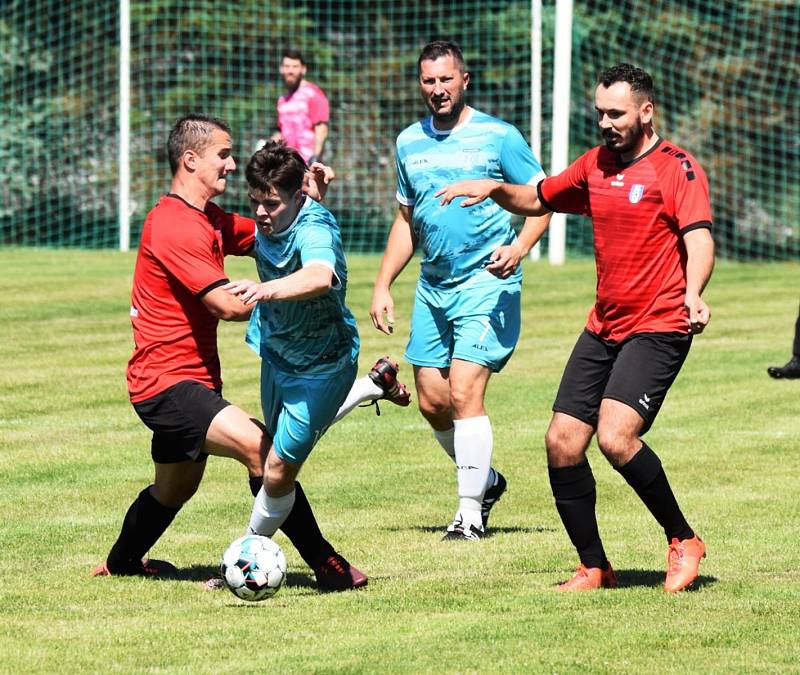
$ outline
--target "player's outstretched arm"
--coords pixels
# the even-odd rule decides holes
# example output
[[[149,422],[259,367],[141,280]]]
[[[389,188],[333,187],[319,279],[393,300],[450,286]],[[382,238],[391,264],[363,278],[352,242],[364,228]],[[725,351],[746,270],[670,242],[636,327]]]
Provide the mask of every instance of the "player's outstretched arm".
[[[225,286],[219,287],[213,289],[201,297],[201,300],[210,313],[218,319],[226,321],[244,321],[249,319],[252,307],[247,305],[239,298],[225,290],[230,284]]]
[[[282,278],[260,283],[249,280],[239,280],[228,283],[222,289],[239,298],[247,307],[261,301],[303,300],[319,296],[327,292],[332,287],[334,274],[332,269],[323,264],[312,264]]]
[[[712,274],[714,263],[714,242],[709,229],[705,228],[700,228],[687,233],[683,237],[687,252],[686,279],[686,294],[684,303],[688,313],[689,332],[695,334],[701,333],[710,321],[710,307],[702,300],[701,295]]]
[[[520,185],[499,182],[488,179],[460,181],[444,187],[435,194],[441,198],[441,205],[449,204],[456,197],[463,196],[467,198],[461,202],[460,207],[468,207],[490,198],[507,211],[520,215],[529,216],[541,216],[546,214],[550,211],[540,203],[536,187],[531,185]]]
[[[416,239],[413,232],[412,223],[413,207],[401,205],[390,231],[385,251],[374,287],[370,315],[374,327],[387,335],[393,333],[394,313],[394,305],[390,290],[391,285],[410,260],[416,246]]]

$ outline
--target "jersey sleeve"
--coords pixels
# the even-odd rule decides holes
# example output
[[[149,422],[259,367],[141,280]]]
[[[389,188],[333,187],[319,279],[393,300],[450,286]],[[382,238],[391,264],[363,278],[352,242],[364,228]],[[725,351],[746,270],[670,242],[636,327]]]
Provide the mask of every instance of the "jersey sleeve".
[[[670,194],[674,195],[674,215],[679,230],[683,233],[700,228],[710,228],[712,219],[708,181],[705,173],[695,158],[687,154],[680,162],[679,169],[672,172],[673,185]]]
[[[310,123],[314,126],[323,123],[329,122],[329,102],[323,91],[319,88],[315,86],[314,93],[308,101],[308,112]]]
[[[538,185],[538,191],[540,200],[544,206],[553,211],[580,215],[591,216],[591,211],[588,186],[588,166],[592,156],[592,150],[577,159],[562,172],[555,176],[545,178]]]
[[[334,228],[327,224],[321,219],[315,219],[314,224],[310,223],[299,233],[298,242],[301,264],[305,268],[312,264],[322,264],[335,272],[336,260],[336,239],[334,235]]]
[[[405,206],[413,206],[416,200],[414,194],[413,187],[409,181],[399,146],[398,144],[395,157],[396,161],[397,185],[396,194],[396,198],[399,203]]]
[[[546,176],[540,164],[534,156],[528,144],[520,133],[515,127],[511,126],[503,142],[500,155],[501,168],[505,181],[510,183],[535,185]]]
[[[202,294],[228,281],[223,264],[223,255],[213,227],[210,227],[203,214],[199,213],[193,216],[198,222],[192,222],[187,219],[177,226],[172,221],[160,218],[154,221],[151,245],[153,254],[166,271],[194,295]]]

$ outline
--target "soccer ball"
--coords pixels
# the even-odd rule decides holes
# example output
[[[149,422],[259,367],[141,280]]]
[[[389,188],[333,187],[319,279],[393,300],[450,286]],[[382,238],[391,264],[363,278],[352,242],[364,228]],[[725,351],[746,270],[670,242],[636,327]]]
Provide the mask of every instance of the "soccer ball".
[[[227,588],[240,599],[248,601],[258,601],[274,596],[283,584],[286,576],[287,565],[284,553],[278,545],[270,538],[257,535],[246,535],[232,542],[223,555],[220,569],[221,575]]]

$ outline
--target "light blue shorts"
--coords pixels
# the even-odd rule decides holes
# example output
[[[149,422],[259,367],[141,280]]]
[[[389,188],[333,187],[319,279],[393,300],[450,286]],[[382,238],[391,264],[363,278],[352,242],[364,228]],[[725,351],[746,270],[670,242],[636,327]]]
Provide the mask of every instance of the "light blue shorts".
[[[520,334],[520,306],[521,284],[517,281],[510,282],[498,279],[496,284],[467,285],[451,290],[433,290],[418,283],[412,317],[411,332],[404,358],[411,364],[425,367],[448,368],[454,358],[487,366],[492,372],[499,372],[512,355]]]
[[[303,463],[317,442],[325,432],[351,389],[357,373],[357,363],[331,375],[315,375],[300,377],[281,372],[272,366],[266,359],[262,359],[261,374],[261,401],[266,428],[273,441],[275,451],[282,460],[291,463]]]

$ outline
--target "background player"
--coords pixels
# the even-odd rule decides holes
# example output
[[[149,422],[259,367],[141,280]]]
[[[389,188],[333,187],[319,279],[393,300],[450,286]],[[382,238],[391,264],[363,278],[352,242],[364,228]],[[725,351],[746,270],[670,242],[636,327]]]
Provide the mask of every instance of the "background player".
[[[657,135],[653,127],[654,89],[650,75],[638,68],[622,63],[600,74],[594,98],[598,122],[605,144],[583,154],[560,175],[543,180],[536,188],[481,181],[454,185],[440,192],[445,204],[461,194],[469,196],[461,205],[470,206],[489,196],[516,213],[537,214],[549,209],[592,217],[598,278],[596,303],[567,364],[553,408],[554,412],[546,437],[550,481],[559,514],[582,562],[574,576],[558,590],[577,591],[617,585],[601,541],[595,514],[595,482],[585,452],[594,433],[603,454],[632,487],[663,528],[668,542],[668,567],[664,590],[679,591],[697,578],[700,559],[705,556],[705,545],[683,517],[658,457],[641,437],[651,426],[689,350],[693,335],[702,332],[710,319],[710,309],[700,296],[713,270],[714,252],[707,178],[696,160],[686,151]]]
[[[549,216],[527,219],[518,238],[510,225],[510,215],[492,202],[466,210],[441,208],[434,194],[437,189],[459,178],[488,177],[520,183],[534,183],[545,176],[525,141],[515,127],[466,105],[464,97],[470,81],[459,47],[452,42],[436,41],[425,46],[418,59],[419,80],[422,96],[431,116],[406,128],[396,140],[398,215],[393,223],[374,289],[371,311],[373,326],[387,334],[393,330],[394,305],[389,286],[410,260],[418,243],[422,248],[423,256],[405,359],[413,364],[420,411],[432,427],[437,440],[456,463],[459,503],[455,516],[443,538],[477,540],[483,536],[490,509],[506,488],[505,478],[491,467],[494,434],[483,403],[490,373],[500,371],[511,356],[519,336],[521,275],[519,262],[545,230]]]
[[[329,112],[329,102],[324,92],[315,84],[305,80],[307,65],[299,51],[290,49],[283,53],[279,71],[286,87],[286,91],[277,101],[277,116],[279,132],[273,135],[273,140],[282,140],[289,146],[299,151],[303,158],[309,165],[322,159],[328,134]]]

